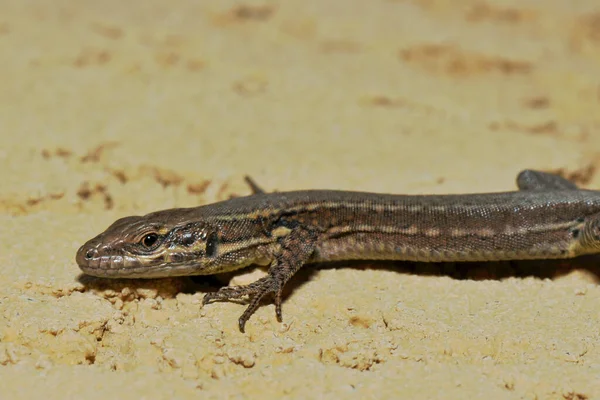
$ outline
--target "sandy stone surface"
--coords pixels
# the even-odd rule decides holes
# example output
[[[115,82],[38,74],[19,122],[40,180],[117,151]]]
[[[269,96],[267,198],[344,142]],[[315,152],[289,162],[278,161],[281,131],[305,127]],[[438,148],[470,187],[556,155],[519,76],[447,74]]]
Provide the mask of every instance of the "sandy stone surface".
[[[249,174],[267,189],[333,188],[398,193],[448,193],[512,190],[517,172],[526,167],[560,172],[586,187],[600,189],[600,9],[597,0],[535,0],[219,1],[39,1],[4,0],[0,17],[0,168],[2,176],[0,195],[0,364],[1,398],[53,399],[168,398],[391,398],[600,399],[600,291],[596,259],[552,263],[452,265],[357,263],[303,269],[289,285],[282,324],[276,322],[272,304],[261,307],[241,335],[236,322],[245,305],[221,302],[201,308],[201,297],[219,281],[182,278],[141,281],[109,281],[82,276],[73,258],[78,247],[119,217],[178,206],[194,206],[249,193],[242,176]],[[223,278],[244,283],[255,279],[254,274]]]

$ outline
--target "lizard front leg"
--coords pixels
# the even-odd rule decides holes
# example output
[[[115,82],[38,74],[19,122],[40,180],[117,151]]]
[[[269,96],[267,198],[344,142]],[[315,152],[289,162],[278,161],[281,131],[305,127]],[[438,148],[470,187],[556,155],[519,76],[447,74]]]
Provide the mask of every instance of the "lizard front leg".
[[[317,232],[309,227],[305,227],[291,221],[280,221],[276,228],[278,237],[272,253],[273,260],[269,268],[268,275],[250,284],[242,286],[231,286],[222,288],[216,292],[206,294],[203,299],[203,305],[215,300],[224,301],[240,298],[246,295],[250,296],[249,305],[239,319],[239,330],[244,333],[246,323],[259,306],[261,300],[267,293],[273,293],[277,320],[282,322],[282,315],[281,304],[283,287],[296,272],[308,261],[315,250],[319,236]]]

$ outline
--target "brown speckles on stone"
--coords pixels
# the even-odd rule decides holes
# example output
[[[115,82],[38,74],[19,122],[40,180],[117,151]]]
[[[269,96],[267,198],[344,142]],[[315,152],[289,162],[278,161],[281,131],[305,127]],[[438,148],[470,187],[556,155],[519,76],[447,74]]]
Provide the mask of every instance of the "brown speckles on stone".
[[[160,53],[155,56],[155,59],[157,63],[157,64],[164,68],[171,67],[172,67],[179,63],[181,59],[181,55],[175,52],[171,51],[172,52]]]
[[[124,170],[118,169],[109,169],[110,173],[122,184],[123,184],[127,183],[128,179],[128,178]]]
[[[388,107],[392,108],[403,107],[407,105],[407,102],[403,99],[398,98],[394,98],[383,95],[374,95],[376,96],[371,96],[364,99],[362,101],[363,104],[379,107]]]
[[[600,45],[600,12],[595,12],[597,13],[592,13],[583,15],[579,18],[574,25],[573,32],[572,34],[574,39],[579,41],[582,40],[588,41],[596,45]]]
[[[92,188],[91,190],[90,185],[87,181],[82,183],[78,191],[77,190],[77,194],[82,200],[86,200],[90,198],[93,193]]]
[[[555,170],[549,172],[559,175],[579,185],[586,185],[590,183],[595,175],[596,169],[596,165],[591,163],[575,170],[569,171],[564,168],[559,169]]]
[[[64,191],[57,191],[55,192],[47,193],[47,194],[40,196],[36,196],[28,198],[26,202],[26,205],[30,207],[37,205],[45,201],[52,200],[59,200],[64,197]]]
[[[88,181],[84,181],[80,186],[77,192],[77,195],[81,200],[86,201],[90,200],[93,195],[99,195],[103,198],[105,209],[112,209],[114,206],[114,202],[112,196],[109,194],[106,186],[102,184],[98,183],[92,184]]]
[[[518,122],[512,121],[508,121],[500,122],[496,121],[489,124],[490,130],[495,131],[501,130],[522,131],[530,134],[537,135],[541,135],[560,136],[561,133],[558,124],[554,121],[550,121],[542,122],[537,124],[527,125]]]
[[[85,155],[81,157],[80,161],[83,163],[90,162],[99,162],[105,151],[116,147],[119,144],[116,142],[105,142],[95,147],[88,151]]]
[[[92,31],[103,37],[108,39],[115,40],[122,38],[124,36],[124,32],[120,27],[103,24],[92,24]]]
[[[205,68],[206,64],[203,60],[199,59],[188,59],[185,64],[188,71],[193,72],[199,71]]]
[[[536,125],[530,126],[527,131],[533,134],[548,134],[553,135],[557,133],[558,131],[558,127],[556,122],[554,121],[550,121]]]
[[[259,77],[247,77],[237,81],[233,84],[233,88],[236,93],[242,96],[247,97],[254,96],[265,92],[268,84],[267,80],[263,78]]]
[[[183,181],[183,177],[174,171],[162,168],[154,167],[146,167],[142,169],[147,171],[154,179],[157,182],[164,188],[171,186],[175,186],[180,185]]]
[[[273,14],[276,9],[272,6],[268,5],[264,5],[260,6],[254,5],[240,4],[232,9],[230,12],[230,15],[239,20],[265,21],[269,19]]]
[[[545,109],[550,107],[550,100],[548,97],[544,96],[535,96],[537,97],[533,97],[525,99],[524,99],[523,103],[525,107],[532,109]]]
[[[537,15],[535,11],[522,8],[499,7],[499,6],[485,2],[480,2],[473,5],[467,12],[465,17],[469,21],[473,22],[488,21],[513,24],[533,21]]]
[[[100,66],[105,64],[109,62],[112,57],[109,51],[105,49],[86,48],[80,51],[79,55],[77,56],[73,62],[74,67],[82,68],[90,66]]]
[[[355,327],[359,327],[367,329],[371,326],[372,322],[372,321],[366,318],[357,316],[352,316],[349,320],[350,324]]]
[[[250,22],[267,22],[274,14],[276,9],[275,6],[269,5],[260,5],[238,4],[229,10],[219,15],[214,18],[215,25],[223,27],[231,25],[240,24]]]
[[[411,47],[401,50],[399,54],[401,59],[408,64],[420,67],[432,73],[464,77],[480,74],[488,74],[493,73],[505,75],[522,74],[528,74],[532,72],[533,66],[530,62],[497,56],[490,56],[464,50],[454,45],[425,44],[425,45]]]
[[[54,157],[63,158],[69,158],[74,153],[70,150],[65,148],[59,147],[57,147],[57,148],[53,150],[43,149],[41,152],[42,157],[45,159],[49,159]]]
[[[211,182],[210,180],[205,180],[199,183],[191,183],[187,185],[187,189],[188,193],[197,195],[202,194],[204,194]]]

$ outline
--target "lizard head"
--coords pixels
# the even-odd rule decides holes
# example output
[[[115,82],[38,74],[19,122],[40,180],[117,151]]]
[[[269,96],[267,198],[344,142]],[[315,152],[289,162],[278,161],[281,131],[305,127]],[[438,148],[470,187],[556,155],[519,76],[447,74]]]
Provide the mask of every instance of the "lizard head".
[[[119,219],[99,235],[85,243],[76,253],[76,261],[82,271],[88,275],[113,278],[151,278],[210,273],[210,265],[215,259],[219,242],[219,234],[218,227],[204,221],[195,221],[173,218],[171,213],[157,212],[143,216],[132,216]]]

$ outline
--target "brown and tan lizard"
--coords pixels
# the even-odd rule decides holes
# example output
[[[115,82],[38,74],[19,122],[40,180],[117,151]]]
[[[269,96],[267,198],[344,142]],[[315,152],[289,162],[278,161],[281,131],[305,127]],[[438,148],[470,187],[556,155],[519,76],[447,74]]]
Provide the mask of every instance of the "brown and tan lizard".
[[[303,265],[313,262],[366,259],[377,260],[408,260],[428,262],[457,261],[483,261],[566,258],[600,252],[600,192],[580,189],[569,181],[558,176],[526,169],[516,178],[519,191],[496,193],[449,195],[397,195],[342,191],[317,190],[265,193],[252,183],[255,194],[198,207],[173,209],[119,219],[104,232],[84,244],[77,253],[76,260],[83,273],[108,278],[148,278],[216,274],[239,269],[252,264],[270,265],[268,275],[246,286],[226,287],[204,296],[204,303],[250,296],[249,305],[238,321],[241,331],[266,294],[273,293],[277,319],[282,321],[281,300],[283,286]]]

